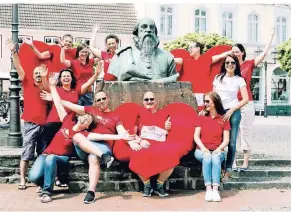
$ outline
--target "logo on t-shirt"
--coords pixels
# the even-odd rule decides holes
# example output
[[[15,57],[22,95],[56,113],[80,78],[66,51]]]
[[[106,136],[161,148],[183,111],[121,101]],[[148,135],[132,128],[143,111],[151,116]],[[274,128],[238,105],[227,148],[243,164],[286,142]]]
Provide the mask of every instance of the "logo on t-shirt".
[[[70,139],[69,133],[69,129],[65,128],[61,128],[63,129],[60,129],[60,131],[66,139]]]

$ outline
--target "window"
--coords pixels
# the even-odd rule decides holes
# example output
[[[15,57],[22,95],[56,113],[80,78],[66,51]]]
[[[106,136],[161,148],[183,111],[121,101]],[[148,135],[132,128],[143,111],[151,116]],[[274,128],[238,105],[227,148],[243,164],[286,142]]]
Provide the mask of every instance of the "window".
[[[255,14],[249,14],[248,17],[248,42],[255,43],[259,42],[258,41],[258,16]]]
[[[229,39],[232,39],[233,35],[233,14],[229,12],[223,12],[222,17],[222,36],[223,36]]]
[[[285,71],[281,70],[280,68],[276,68],[273,72],[272,76],[271,91],[271,102],[277,104],[288,104],[290,101],[289,97],[290,95],[290,79]]]
[[[33,40],[33,36],[25,35],[19,35],[18,38],[18,43],[19,47],[23,44],[24,40],[24,38],[25,38],[29,40]]]
[[[279,44],[286,41],[287,33],[287,28],[286,30],[287,22],[287,21],[285,17],[277,17],[276,25],[277,39],[277,44]]]
[[[160,20],[160,34],[163,35],[172,35],[172,26],[173,12],[173,8],[169,6],[162,5],[160,8],[161,15]]]
[[[59,42],[56,40],[59,40],[57,39],[61,37],[53,36],[45,36],[44,38],[44,42],[48,44],[56,44]]]
[[[90,38],[81,37],[77,37],[75,40],[75,42],[80,42],[84,43],[89,46],[90,44]]]
[[[257,66],[253,72],[253,73],[250,85],[252,93],[252,95],[254,103],[262,103],[263,98],[264,86],[263,81],[264,79],[262,75],[262,68]]]
[[[197,9],[195,11],[195,26],[194,31],[197,32],[206,32],[206,12],[205,10]]]

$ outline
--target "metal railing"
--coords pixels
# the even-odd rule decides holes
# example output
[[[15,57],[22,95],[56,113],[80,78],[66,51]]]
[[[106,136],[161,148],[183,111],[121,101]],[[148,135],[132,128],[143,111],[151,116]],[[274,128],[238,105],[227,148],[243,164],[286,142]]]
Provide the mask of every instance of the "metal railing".
[[[10,123],[10,109],[11,109],[10,105],[9,92],[3,92],[3,81],[7,80],[8,82],[10,79],[11,78],[0,77],[0,128],[8,128]],[[23,112],[23,97],[21,94],[20,103],[20,109],[21,115]]]

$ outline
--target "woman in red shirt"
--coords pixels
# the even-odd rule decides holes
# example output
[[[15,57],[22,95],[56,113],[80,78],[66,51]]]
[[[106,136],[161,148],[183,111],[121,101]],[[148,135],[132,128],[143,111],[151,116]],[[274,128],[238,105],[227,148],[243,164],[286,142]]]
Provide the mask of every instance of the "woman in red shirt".
[[[60,97],[55,86],[57,81],[54,77],[50,77],[49,81],[50,83],[50,88],[52,96],[57,112],[62,123],[62,127],[56,134],[51,143],[37,159],[34,163],[29,173],[29,177],[30,181],[38,185],[42,188],[42,197],[41,202],[46,203],[52,201],[52,194],[56,176],[59,171],[68,173],[69,158],[73,150],[73,139],[80,134],[84,135],[87,139],[85,139],[78,145],[82,149],[90,149],[89,153],[95,154],[103,160],[105,164],[112,163],[113,159],[110,155],[101,153],[100,149],[91,143],[88,139],[92,140],[108,140],[123,139],[123,136],[92,133],[89,133],[88,130],[94,127],[94,117],[89,114],[78,116],[76,121],[75,114],[71,110],[68,114],[62,105]]]
[[[229,121],[223,121],[223,116],[225,112],[219,95],[215,92],[210,92],[205,95],[203,100],[204,102],[206,112],[205,116],[198,116],[197,122],[194,135],[194,139],[197,145],[196,149],[194,154],[196,159],[202,163],[202,169],[206,190],[205,201],[222,201],[218,190],[220,184],[221,168],[221,163],[225,160],[225,155],[224,148],[228,145],[229,141],[230,132],[230,125]]]
[[[85,94],[92,84],[95,82],[103,68],[102,63],[99,63],[97,67],[94,75],[85,83],[81,87],[77,87],[77,83],[74,74],[70,69],[66,69],[62,70],[58,76],[57,91],[61,99],[74,103],[77,103],[81,95]],[[57,113],[57,110],[54,104],[53,104],[52,108],[47,118],[44,130],[43,130],[40,141],[38,142],[37,147],[38,152],[42,153],[43,151],[49,144],[62,125],[62,123]],[[52,101],[51,94],[44,91],[41,94],[41,98],[48,101]]]
[[[239,128],[237,140],[238,144],[243,151],[244,157],[244,161],[242,166],[238,169],[235,161],[233,166],[234,171],[248,171],[248,162],[250,157],[251,149],[250,145],[252,138],[252,126],[254,121],[255,115],[255,111],[251,88],[251,81],[253,72],[256,66],[257,66],[263,61],[269,50],[272,43],[273,38],[275,31],[274,27],[268,42],[265,47],[263,52],[254,59],[250,60],[245,60],[246,56],[246,51],[242,44],[235,44],[232,48],[233,53],[237,56],[240,64],[241,74],[244,79],[245,79],[249,98],[249,102],[245,106],[241,108],[241,116],[242,116]],[[238,99],[240,100],[243,98],[239,92]]]
[[[98,59],[90,59],[89,56],[89,49],[87,45],[83,43],[79,44],[77,48],[76,57],[76,59],[72,60],[66,60],[65,57],[65,53],[64,48],[63,41],[61,41],[61,50],[60,59],[61,63],[67,67],[67,68],[71,68],[76,77],[78,86],[81,86],[89,80],[92,76],[94,71],[93,66],[100,60]],[[78,102],[79,105],[86,106],[91,106],[93,103],[93,96],[92,91],[89,92],[82,95]]]

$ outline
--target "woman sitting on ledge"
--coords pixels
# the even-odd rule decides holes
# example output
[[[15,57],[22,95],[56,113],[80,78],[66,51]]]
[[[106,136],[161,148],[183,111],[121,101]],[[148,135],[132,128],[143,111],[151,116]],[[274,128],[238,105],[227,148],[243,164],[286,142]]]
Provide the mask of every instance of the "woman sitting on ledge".
[[[205,116],[199,116],[197,121],[194,135],[194,139],[197,145],[196,149],[194,154],[196,159],[202,163],[202,169],[206,190],[205,201],[222,201],[218,190],[220,184],[221,170],[221,163],[225,160],[225,155],[224,148],[228,145],[229,141],[229,137],[230,125],[229,121],[223,121],[224,109],[220,98],[218,94],[214,92],[210,92],[204,95]]]

